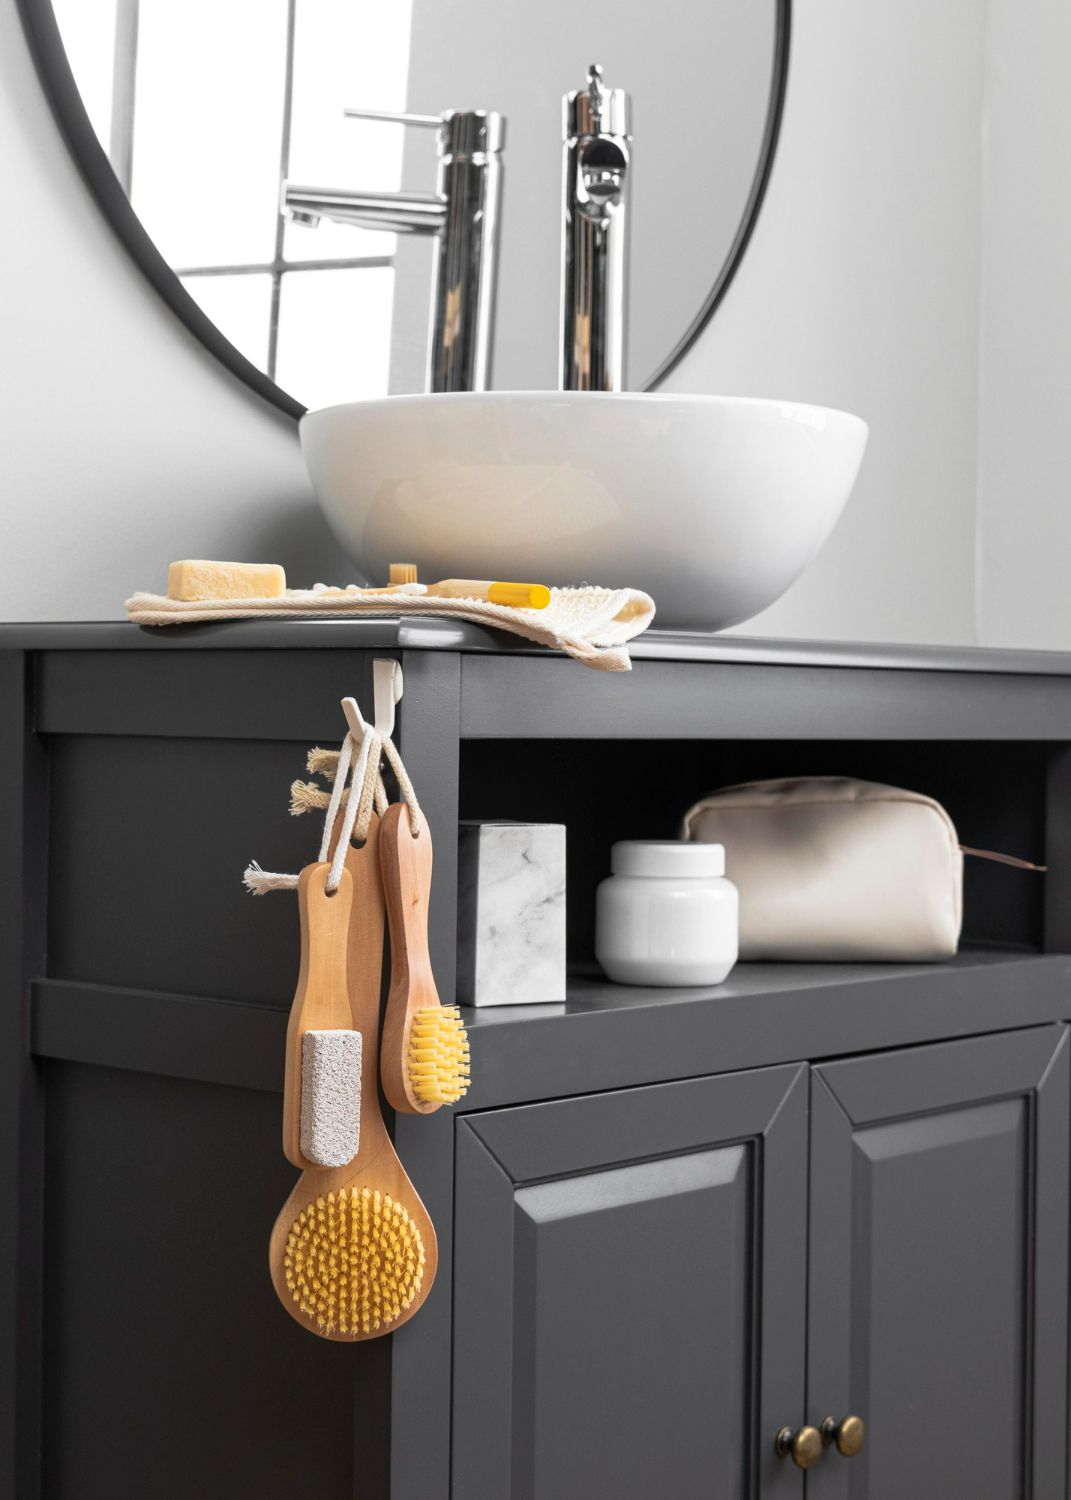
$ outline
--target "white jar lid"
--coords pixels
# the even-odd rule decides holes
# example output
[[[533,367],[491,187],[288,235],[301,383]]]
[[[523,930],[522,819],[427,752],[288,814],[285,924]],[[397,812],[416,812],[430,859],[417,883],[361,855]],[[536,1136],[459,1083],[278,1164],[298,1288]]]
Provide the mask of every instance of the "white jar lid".
[[[614,875],[652,877],[709,878],[725,876],[725,850],[722,844],[672,841],[635,840],[614,843],[611,850],[611,870]]]

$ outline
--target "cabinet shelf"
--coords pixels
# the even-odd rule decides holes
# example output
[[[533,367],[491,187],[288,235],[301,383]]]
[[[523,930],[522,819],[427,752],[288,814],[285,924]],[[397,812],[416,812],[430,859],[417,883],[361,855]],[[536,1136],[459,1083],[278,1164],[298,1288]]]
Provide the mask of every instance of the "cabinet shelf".
[[[941,964],[743,964],[720,987],[679,990],[618,986],[589,971],[570,976],[566,1003],[466,1010],[473,1055],[473,1085],[463,1107],[481,1109],[807,1059],[818,1059],[1031,1026],[1071,1018],[1071,955],[977,947]],[[204,997],[44,979],[33,984],[33,1051],[41,1057],[269,1090],[279,1090],[287,1009]]]
[[[478,1108],[762,1066],[803,1058],[812,1060],[1048,1023],[1071,1016],[1071,955],[979,946],[936,964],[741,964],[720,987],[687,989],[616,986],[590,970],[571,974],[564,1004],[491,1008],[466,1013],[472,1043],[474,1083],[465,1107]]]

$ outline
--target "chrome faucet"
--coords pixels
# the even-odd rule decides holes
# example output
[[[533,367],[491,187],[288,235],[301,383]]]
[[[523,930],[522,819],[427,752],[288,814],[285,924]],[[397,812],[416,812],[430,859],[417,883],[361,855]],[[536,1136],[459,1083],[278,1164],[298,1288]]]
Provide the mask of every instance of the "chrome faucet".
[[[621,390],[625,356],[625,306],[627,286],[628,210],[632,147],[629,95],[622,89],[605,90],[601,67],[594,63],[588,71],[586,87],[563,96],[563,222],[559,384],[562,390]]]
[[[387,121],[438,129],[438,174],[435,194],[333,190],[283,183],[282,209],[292,221],[315,227],[321,217],[369,228],[439,236],[430,320],[426,389],[436,392],[485,390],[489,386],[492,349],[498,218],[505,125],[502,115],[492,111],[448,111],[440,116],[422,116],[347,108],[347,117]]]

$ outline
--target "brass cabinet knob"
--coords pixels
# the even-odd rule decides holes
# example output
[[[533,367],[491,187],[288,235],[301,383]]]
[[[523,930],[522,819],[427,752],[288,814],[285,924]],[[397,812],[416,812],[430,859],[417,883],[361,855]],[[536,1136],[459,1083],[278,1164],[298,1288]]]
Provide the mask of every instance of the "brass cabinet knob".
[[[804,1426],[796,1430],[784,1426],[776,1436],[774,1447],[780,1457],[790,1456],[795,1464],[802,1469],[807,1469],[814,1465],[822,1455],[824,1446],[821,1431],[811,1426]]]
[[[828,1416],[821,1424],[820,1434],[824,1447],[834,1444],[842,1455],[849,1458],[859,1453],[864,1446],[865,1438],[865,1424],[860,1416],[848,1415],[839,1422]]]

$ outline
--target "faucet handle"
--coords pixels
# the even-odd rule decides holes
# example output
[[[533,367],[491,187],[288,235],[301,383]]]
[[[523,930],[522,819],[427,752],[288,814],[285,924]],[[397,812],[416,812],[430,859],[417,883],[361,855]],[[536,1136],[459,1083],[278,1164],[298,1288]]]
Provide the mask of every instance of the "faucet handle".
[[[445,155],[466,156],[497,153],[503,149],[505,137],[505,120],[499,112],[486,110],[464,110],[448,109],[438,116],[382,111],[348,107],[342,112],[349,118],[382,121],[440,130],[440,153]]]
[[[602,65],[595,63],[588,66],[585,87],[567,93],[563,98],[563,135],[565,140],[586,136],[616,136],[631,140],[631,103],[629,94],[621,88],[605,88]]]
[[[344,117],[402,124],[428,128],[441,128],[444,118],[440,115],[427,115],[348,107],[343,110]]]

